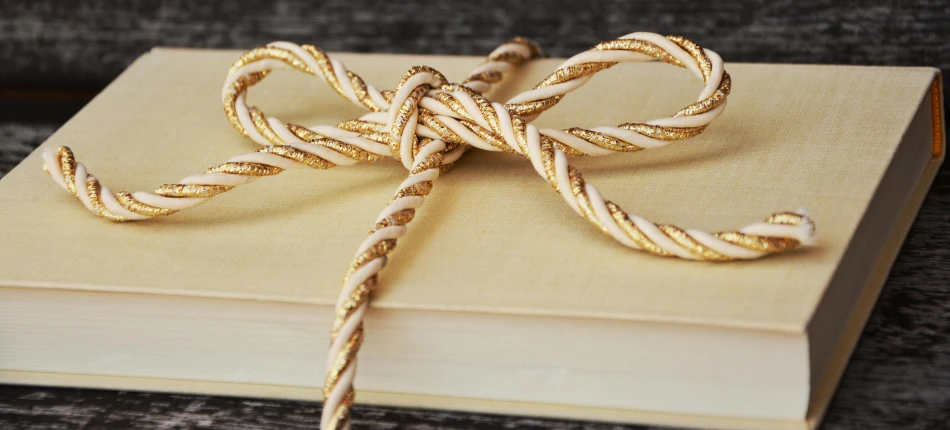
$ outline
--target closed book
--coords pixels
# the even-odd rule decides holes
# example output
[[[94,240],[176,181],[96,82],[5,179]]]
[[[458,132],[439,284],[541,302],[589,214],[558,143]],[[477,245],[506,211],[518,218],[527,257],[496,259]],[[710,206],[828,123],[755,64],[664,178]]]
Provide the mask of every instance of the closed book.
[[[897,253],[944,155],[939,72],[930,68],[726,64],[734,82],[727,110],[700,136],[659,149],[575,160],[585,177],[630,212],[688,228],[733,230],[779,210],[806,207],[817,226],[817,245],[755,261],[715,264],[663,258],[629,250],[592,228],[560,199],[522,156],[471,150],[440,179],[382,274],[368,314],[356,385],[359,403],[705,427],[799,429],[817,426]],[[156,49],[143,56],[0,182],[0,382],[312,399],[320,399],[333,307],[352,255],[408,171],[394,159],[324,170],[294,170],[236,189],[194,209],[150,221],[116,224],[93,216],[42,172],[41,150],[68,145],[99,179],[116,190],[151,190],[258,147],[234,131],[221,109],[220,87],[237,51]],[[660,64],[635,64],[608,69],[533,122],[541,128],[594,127],[665,116],[691,101],[700,88],[687,71]],[[334,124],[364,114],[313,76],[277,71],[250,92],[249,100],[272,115],[300,125]],[[336,54],[349,68],[380,87],[393,88],[407,68],[424,63],[457,80],[483,60],[477,57]],[[544,58],[522,66],[487,96],[501,102],[542,80],[561,60]]]

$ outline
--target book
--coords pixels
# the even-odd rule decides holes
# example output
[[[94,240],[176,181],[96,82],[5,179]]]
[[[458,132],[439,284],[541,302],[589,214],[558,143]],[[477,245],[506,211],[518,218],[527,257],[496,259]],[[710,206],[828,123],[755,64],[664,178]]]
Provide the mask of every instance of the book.
[[[807,207],[818,228],[818,245],[757,261],[711,264],[661,258],[629,250],[597,232],[574,214],[520,156],[472,150],[441,178],[381,276],[368,315],[356,386],[360,403],[701,427],[799,429],[817,426],[892,263],[944,155],[939,73],[932,68],[727,64],[734,85],[727,110],[703,135],[661,149],[576,160],[586,178],[631,212],[684,227],[718,230],[741,227],[777,210]],[[68,145],[99,179],[116,190],[149,190],[258,147],[234,131],[221,111],[220,88],[228,68],[241,52],[158,48],[143,56],[0,182],[0,382],[168,391],[320,400],[333,306],[352,254],[407,171],[394,159],[319,171],[297,170],[255,182],[188,211],[146,222],[115,224],[93,216],[40,171],[42,149]],[[663,116],[690,102],[701,87],[686,71],[663,64],[635,64],[608,69],[534,122],[540,127],[593,127]],[[305,124],[332,124],[364,114],[313,76],[277,71],[249,92],[251,103],[284,120]],[[393,87],[407,68],[424,63],[457,80],[482,61],[480,57],[360,54],[333,55],[379,88]],[[523,66],[487,96],[503,101],[543,79],[561,60],[544,58]]]

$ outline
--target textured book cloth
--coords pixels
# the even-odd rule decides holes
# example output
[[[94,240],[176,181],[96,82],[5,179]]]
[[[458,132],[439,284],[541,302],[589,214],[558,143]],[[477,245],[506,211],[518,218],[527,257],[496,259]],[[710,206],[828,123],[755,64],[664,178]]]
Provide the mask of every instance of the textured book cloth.
[[[780,209],[808,208],[819,229],[818,245],[760,261],[719,264],[682,262],[629,251],[587,226],[518,156],[470,151],[438,184],[392,259],[370,306],[378,310],[549,318],[577,321],[599,320],[733,330],[802,340],[794,358],[777,354],[774,360],[798,362],[799,374],[775,375],[775,368],[759,367],[746,380],[799,379],[800,387],[772,398],[764,392],[762,414],[749,419],[805,420],[837,347],[855,319],[861,324],[859,297],[871,290],[869,308],[899,244],[942,155],[934,69],[752,65],[727,65],[734,84],[727,111],[701,136],[661,149],[580,160],[586,177],[627,208],[661,222],[709,230],[736,228]],[[44,176],[37,152],[0,181],[0,285],[19,290],[69,290],[226,299],[311,306],[333,306],[350,256],[407,171],[393,160],[321,171],[295,171],[262,180],[189,211],[145,223],[113,225],[89,214]],[[127,191],[152,189],[256,147],[233,130],[221,112],[219,90],[226,70],[239,52],[158,49],[145,56],[44,144],[42,148],[69,145],[102,182]],[[539,127],[592,127],[666,115],[692,99],[700,86],[684,71],[653,63],[608,69],[536,121]],[[363,113],[314,78],[286,72],[259,85],[249,98],[275,116],[301,124],[331,124]],[[480,58],[341,54],[336,57],[379,87],[394,86],[407,67],[428,64],[450,77],[464,76]],[[594,407],[714,416],[721,405],[707,398],[706,409],[663,406],[684,394],[674,388],[660,394],[629,384],[630,401]],[[542,79],[560,62],[551,58],[524,66],[488,97],[502,101]],[[606,344],[581,367],[621,369],[634,362],[665,376],[659,355],[626,360]],[[367,390],[425,396],[453,396],[445,389],[379,379],[360,382]],[[73,373],[64,360],[30,361],[11,354],[0,369],[16,372]],[[301,349],[322,358],[326,325],[316,325]],[[730,348],[670,348],[685,354],[708,353],[725,362]],[[297,387],[313,387],[322,379],[317,358],[310,374],[298,375]],[[365,362],[367,378],[384,373],[368,349]],[[99,375],[169,378],[160,374],[132,375],[102,366]],[[766,406],[787,396],[799,396],[794,408]],[[481,396],[482,400],[530,402],[530,390],[521,398]],[[295,386],[292,381],[236,380],[219,381]],[[566,395],[545,403],[586,406]],[[623,414],[589,413],[611,419],[626,419]],[[501,324],[493,328],[500,337],[510,330]],[[604,387],[579,387],[578,395]],[[133,361],[117,367],[134,369]]]

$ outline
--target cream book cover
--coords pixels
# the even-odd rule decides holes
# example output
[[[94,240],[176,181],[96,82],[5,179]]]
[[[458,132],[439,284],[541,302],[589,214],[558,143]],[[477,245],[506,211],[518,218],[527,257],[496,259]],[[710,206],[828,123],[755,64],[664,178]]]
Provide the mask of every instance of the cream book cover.
[[[714,264],[665,259],[629,250],[597,232],[572,212],[522,157],[472,150],[439,182],[390,261],[372,301],[357,381],[358,402],[635,422],[735,428],[810,428],[818,423],[900,245],[944,155],[938,71],[926,68],[727,64],[734,85],[726,112],[701,136],[660,149],[577,160],[586,178],[631,212],[684,227],[717,230],[736,228],[779,210],[807,207],[818,228],[818,245],[758,261]],[[219,88],[238,51],[157,49],[144,55],[0,183],[0,382],[87,386],[319,399],[332,308],[352,253],[407,172],[394,160],[319,171],[293,171],[259,181],[173,216],[139,223],[113,224],[91,214],[41,172],[41,150],[69,145],[98,178],[116,190],[150,190],[257,147],[234,131],[222,112]],[[659,64],[622,65],[604,72],[534,122],[540,127],[599,126],[667,115],[692,100],[700,87],[686,71]],[[332,124],[364,114],[314,77],[280,72],[250,91],[251,103],[286,121],[311,125]],[[483,60],[476,57],[336,54],[347,66],[380,88],[393,88],[407,68],[424,63],[457,80]],[[488,97],[502,101],[542,80],[561,60],[543,59],[524,65]]]

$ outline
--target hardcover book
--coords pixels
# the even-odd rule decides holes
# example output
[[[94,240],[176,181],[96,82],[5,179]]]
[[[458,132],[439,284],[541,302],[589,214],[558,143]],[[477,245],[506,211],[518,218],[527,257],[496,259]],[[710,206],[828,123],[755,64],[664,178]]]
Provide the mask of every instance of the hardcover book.
[[[700,427],[799,429],[817,427],[894,259],[945,153],[938,70],[926,68],[727,64],[734,83],[726,112],[698,137],[649,152],[577,159],[587,178],[624,206],[657,221],[704,229],[737,228],[777,209],[807,208],[818,229],[817,245],[756,261],[710,264],[662,258],[632,251],[598,233],[573,213],[520,156],[471,150],[443,177],[392,258],[372,301],[356,385],[361,403]],[[297,170],[261,180],[174,216],[136,223],[112,224],[91,214],[41,172],[42,149],[69,145],[102,182],[126,191],[150,190],[257,147],[234,131],[221,110],[220,88],[237,51],[157,49],[143,56],[0,183],[0,382],[186,392],[320,400],[333,306],[352,254],[407,171],[394,159],[320,171]],[[687,72],[658,64],[636,64],[608,69],[534,122],[540,127],[592,127],[666,115],[691,101],[700,87]],[[364,114],[313,76],[279,72],[249,93],[253,103],[280,118],[300,124],[332,124]],[[464,77],[482,57],[336,54],[347,66],[378,86],[393,88],[406,69],[428,64],[452,79]],[[501,102],[543,79],[561,60],[544,58],[522,66],[487,96]]]

